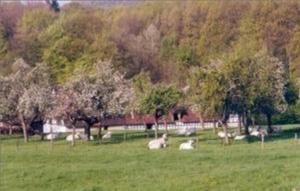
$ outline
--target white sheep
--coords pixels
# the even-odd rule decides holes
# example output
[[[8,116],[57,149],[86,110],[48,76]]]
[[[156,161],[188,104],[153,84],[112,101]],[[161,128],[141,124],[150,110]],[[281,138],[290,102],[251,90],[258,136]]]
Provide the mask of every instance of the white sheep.
[[[109,130],[107,133],[102,136],[102,139],[107,139],[105,140],[110,139],[111,139],[112,134]]]
[[[221,131],[219,132],[217,133],[219,134],[217,134],[219,138],[223,138],[221,139],[225,138],[225,132]],[[231,135],[233,134],[227,133],[227,134],[228,138],[234,137]]]
[[[189,141],[180,144],[179,150],[190,150],[194,149],[193,145],[194,141],[195,140],[187,140]]]
[[[88,138],[89,137],[85,134],[79,134],[80,139],[85,140],[85,142]],[[90,140],[94,140],[94,138],[91,134],[90,136]]]
[[[196,133],[196,128],[194,127],[190,127],[182,126],[178,128],[176,132],[178,136],[179,135],[182,135],[189,136]]]
[[[251,131],[250,135],[252,136],[256,136],[256,137],[260,136],[260,132],[256,130],[252,130],[254,131]]]
[[[66,139],[68,141],[73,141],[73,135],[71,134],[67,136]],[[80,138],[80,134],[78,133],[77,132],[74,136],[75,141],[76,140],[79,140]]]
[[[268,134],[267,130],[262,128],[260,128],[256,130],[255,128],[250,134],[252,136],[260,137],[262,135],[267,136]]]
[[[46,140],[53,140],[58,138],[58,134],[56,133],[54,133],[50,134],[52,133],[46,135]]]
[[[234,140],[242,140],[246,138],[246,135],[239,135],[235,136]]]
[[[152,140],[148,143],[148,147],[150,150],[155,149],[165,148],[167,145],[167,136],[166,134],[162,134],[164,135],[160,138]]]

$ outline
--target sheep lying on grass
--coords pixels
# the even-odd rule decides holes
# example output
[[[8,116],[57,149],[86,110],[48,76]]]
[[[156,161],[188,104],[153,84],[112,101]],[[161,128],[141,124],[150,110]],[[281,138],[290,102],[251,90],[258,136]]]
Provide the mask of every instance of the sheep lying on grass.
[[[194,140],[188,140],[188,141],[181,144],[180,145],[179,150],[190,150],[194,149],[193,143],[194,145]]]
[[[234,140],[242,140],[246,138],[246,135],[238,135],[234,137]]]
[[[111,139],[112,134],[109,130],[107,133],[102,136],[103,141],[104,140],[108,140]]]
[[[162,134],[164,135],[160,138],[152,140],[148,143],[148,147],[150,150],[155,149],[165,148],[167,145],[167,136],[166,134]]]
[[[182,126],[183,127],[179,127],[176,132],[178,136],[179,135],[182,135],[189,136],[196,133],[196,128],[192,127],[188,127]]]
[[[85,134],[80,134],[78,131],[74,136],[75,140],[81,140],[79,139],[84,140],[88,140],[87,137],[87,135]],[[73,135],[71,134],[67,136],[66,139],[68,141],[73,141]],[[90,140],[94,140],[94,137],[92,136],[90,136]]]
[[[52,133],[48,134],[47,134],[45,138],[47,139],[45,140],[53,140],[58,138],[59,134],[55,133],[50,134]]]
[[[218,133],[218,137],[222,139],[225,138],[225,132],[221,131],[219,132]],[[233,136],[231,133],[227,133],[228,138],[232,138]]]
[[[255,136],[258,137],[263,136],[261,135],[267,136],[268,134],[267,130],[260,127],[251,129],[252,131],[250,133],[251,136]]]
[[[67,136],[66,139],[68,141],[73,141],[73,135],[71,134]],[[80,138],[80,134],[79,133],[75,133],[74,138],[75,140],[79,140]]]
[[[80,139],[85,140],[85,141],[88,140],[88,136],[85,134],[79,134]],[[91,134],[90,139],[90,140],[94,140],[94,138]]]

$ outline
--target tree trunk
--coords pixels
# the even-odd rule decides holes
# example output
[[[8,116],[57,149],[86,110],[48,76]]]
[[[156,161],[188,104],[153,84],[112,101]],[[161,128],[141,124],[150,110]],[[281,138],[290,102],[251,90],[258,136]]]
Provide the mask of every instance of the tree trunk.
[[[85,126],[84,132],[87,137],[87,140],[90,141],[91,132],[91,128],[90,124],[86,123],[89,125],[86,127]]]
[[[245,135],[249,135],[250,134],[249,131],[249,126],[247,113],[246,112],[244,113],[242,118],[244,119],[242,120],[244,125],[245,131]]]
[[[72,146],[75,146],[75,126],[76,125],[72,124]]]
[[[241,122],[242,118],[241,120],[241,116],[242,115],[238,114],[238,124],[237,131],[237,135],[241,135],[241,134],[242,120]]]
[[[12,127],[13,126],[9,125],[9,135],[12,135]]]
[[[255,119],[252,115],[251,120],[253,129],[254,127],[255,129]]]
[[[23,133],[24,138],[24,142],[27,143],[28,141],[27,127],[26,123],[22,114],[19,114],[19,118],[21,122]]]
[[[271,114],[267,114],[266,116],[267,118],[267,122],[268,128],[267,129],[268,133],[272,133],[273,132],[272,123],[272,115]]]
[[[155,120],[155,139],[159,138],[158,137],[158,122],[156,118]]]
[[[53,147],[53,129],[51,124],[50,128],[51,140],[50,138],[51,144],[51,150]]]
[[[87,129],[87,140],[90,141],[91,133],[91,126],[89,125]]]
[[[168,134],[168,128],[166,118],[164,118],[164,121],[165,133]]]
[[[215,123],[217,123],[215,119],[213,121],[213,130],[214,134],[217,134],[217,124]]]
[[[202,115],[200,115],[200,118],[201,128],[204,129],[204,123]]]
[[[99,126],[98,133],[97,137],[98,135],[98,141],[100,142],[102,137],[101,132],[102,128],[103,127]]]
[[[228,131],[228,127],[226,122],[224,123],[223,124],[223,130],[225,134],[224,142],[226,145],[229,144]]]

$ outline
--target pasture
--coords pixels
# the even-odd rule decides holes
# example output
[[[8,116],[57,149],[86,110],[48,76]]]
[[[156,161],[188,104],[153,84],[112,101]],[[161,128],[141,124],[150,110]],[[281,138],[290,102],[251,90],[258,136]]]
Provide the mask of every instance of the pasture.
[[[295,132],[300,132],[300,125],[286,125],[281,135],[267,138],[263,150],[258,139],[254,139],[234,142],[228,146],[223,146],[211,130],[198,131],[199,143],[197,149],[190,151],[178,151],[178,145],[189,138],[173,136],[169,138],[169,145],[166,149],[153,151],[148,150],[146,145],[150,139],[139,137],[129,137],[125,142],[115,134],[115,140],[99,144],[95,141],[89,142],[77,142],[73,148],[64,140],[55,141],[52,148],[49,141],[39,141],[32,138],[28,144],[23,144],[22,138],[16,138],[1,137],[0,176],[0,190],[7,191],[23,190],[34,191],[62,190],[103,191],[126,190],[131,191],[138,190],[142,191],[163,190],[167,191],[200,190],[264,190],[300,190],[300,144],[294,138]]]

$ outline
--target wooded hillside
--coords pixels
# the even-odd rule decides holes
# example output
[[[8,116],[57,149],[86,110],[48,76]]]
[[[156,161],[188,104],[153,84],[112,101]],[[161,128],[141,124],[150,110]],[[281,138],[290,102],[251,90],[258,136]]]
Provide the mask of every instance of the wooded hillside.
[[[215,59],[233,51],[237,45],[242,43],[251,44],[257,49],[266,48],[270,54],[280,59],[291,73],[299,77],[300,73],[300,7],[299,2],[261,1],[238,2],[234,1],[212,1],[160,2],[148,2],[131,6],[115,6],[107,8],[95,7],[89,7],[77,4],[69,4],[63,7],[59,13],[51,12],[46,6],[40,5],[30,7],[12,3],[2,4],[0,8],[0,72],[5,75],[11,71],[11,65],[15,59],[21,57],[28,63],[32,65],[44,61],[51,67],[52,76],[57,83],[62,83],[77,70],[90,71],[94,63],[98,60],[111,60],[115,67],[126,73],[127,79],[143,71],[149,71],[153,82],[171,82],[183,87],[186,83],[188,69],[192,66],[205,66],[211,59]]]

